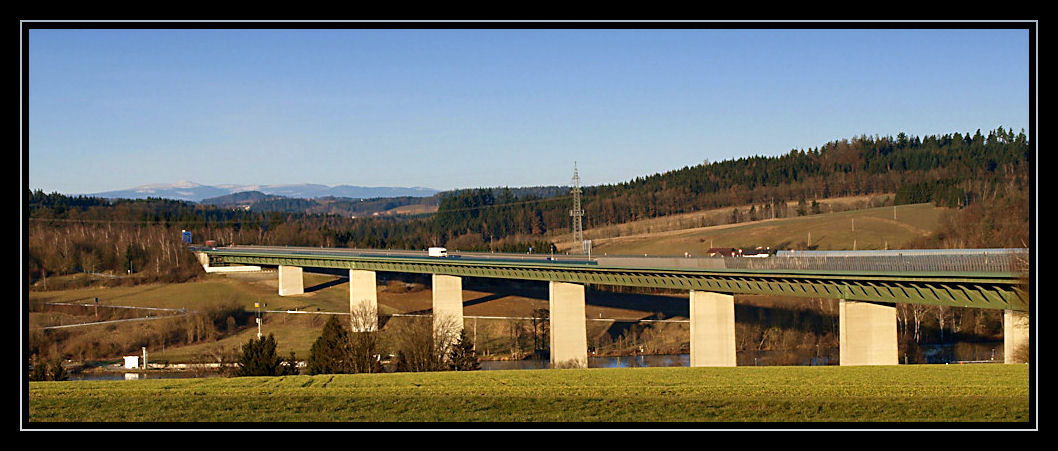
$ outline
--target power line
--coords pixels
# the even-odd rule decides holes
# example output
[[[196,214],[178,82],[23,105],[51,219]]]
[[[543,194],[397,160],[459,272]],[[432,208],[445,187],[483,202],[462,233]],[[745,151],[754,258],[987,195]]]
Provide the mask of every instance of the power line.
[[[146,321],[176,318],[188,315],[186,314],[167,315],[159,316],[152,316],[140,318],[121,319],[105,321],[73,324],[42,327],[37,328],[34,330],[50,330],[68,328],[90,326],[125,322]]]
[[[691,320],[669,319],[648,319],[626,318],[586,318],[586,321],[641,323],[689,323]],[[268,310],[264,313],[303,314],[332,315],[352,315],[348,312],[307,311],[293,310]],[[468,319],[514,320],[541,320],[547,318],[537,317],[488,316],[472,315],[464,315],[463,318]],[[388,314],[382,313],[378,313],[378,317],[432,317],[432,314],[396,313]]]
[[[64,218],[53,218],[29,217],[28,221],[45,222],[59,222],[82,223],[111,223],[136,224],[161,225],[167,223],[171,225],[190,224],[223,224],[265,222],[257,219],[243,220],[176,220],[172,219],[164,220],[131,220],[109,219]]]
[[[572,180],[573,186],[571,193],[573,198],[573,209],[569,211],[572,218],[573,242],[571,249],[571,253],[579,253],[583,248],[584,240],[582,222],[582,218],[585,212],[581,208],[581,195],[580,180],[575,161],[574,168],[574,172]]]

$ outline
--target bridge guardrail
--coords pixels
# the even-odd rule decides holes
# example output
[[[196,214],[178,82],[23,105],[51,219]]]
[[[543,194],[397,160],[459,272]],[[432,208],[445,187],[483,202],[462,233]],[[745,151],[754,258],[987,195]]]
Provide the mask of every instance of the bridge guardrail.
[[[882,256],[800,256],[757,258],[735,257],[723,257],[726,269],[748,269],[841,270],[927,272],[969,272],[1018,273],[1027,272],[1029,268],[1029,253],[966,255],[904,255]]]

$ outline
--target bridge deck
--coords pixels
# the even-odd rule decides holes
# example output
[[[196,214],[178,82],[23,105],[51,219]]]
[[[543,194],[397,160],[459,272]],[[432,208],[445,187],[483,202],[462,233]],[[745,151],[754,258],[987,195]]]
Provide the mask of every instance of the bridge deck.
[[[1010,271],[923,271],[863,269],[814,269],[781,267],[782,257],[773,257],[769,262],[771,268],[730,268],[727,259],[667,257],[595,257],[537,254],[450,253],[449,257],[431,257],[424,251],[378,250],[289,247],[239,246],[216,248],[191,248],[210,256],[211,262],[279,266],[334,268],[533,280],[710,291],[735,294],[763,294],[774,295],[1017,310],[1027,310],[1027,274]],[[745,261],[761,261],[769,259],[740,258]]]

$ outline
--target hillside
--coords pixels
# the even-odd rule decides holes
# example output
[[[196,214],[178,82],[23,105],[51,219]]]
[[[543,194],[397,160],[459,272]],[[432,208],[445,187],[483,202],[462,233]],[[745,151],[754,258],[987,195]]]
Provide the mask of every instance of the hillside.
[[[183,317],[105,327],[90,327],[66,329],[31,337],[32,347],[46,347],[54,341],[57,350],[78,360],[116,357],[136,349],[126,338],[135,337],[149,344],[153,360],[183,362],[237,348],[257,333],[251,317],[253,303],[259,302],[264,310],[315,312],[347,312],[349,307],[349,286],[345,279],[332,275],[305,273],[306,294],[296,296],[279,297],[277,275],[274,270],[255,273],[221,275],[211,274],[193,282],[115,287],[93,287],[30,292],[29,328],[96,321],[91,309],[44,307],[45,302],[78,303],[97,297],[101,305],[188,309],[211,317],[221,312],[235,316],[235,327],[207,336],[203,328],[193,340],[188,335],[189,321]],[[468,279],[464,283],[465,315],[494,317],[531,317],[536,309],[548,308],[546,283]],[[380,285],[377,294],[380,314],[429,314],[432,304],[428,279],[405,274],[380,273]],[[686,317],[686,297],[649,296],[593,291],[592,301],[586,308],[587,315],[594,318],[640,319],[654,314],[658,302],[677,300],[676,307],[667,306],[663,310],[671,315]],[[309,314],[265,313],[263,332],[275,334],[282,354],[296,352],[299,358],[307,358],[309,349],[322,330],[327,315]],[[466,326],[478,341],[483,356],[511,353],[512,324],[523,334],[521,323],[494,319],[466,320]],[[606,335],[613,324],[608,322],[592,322],[588,331],[594,338]],[[527,346],[522,336],[520,346]]]
[[[593,238],[589,230],[585,235],[592,239],[593,253],[597,255],[609,254],[628,255],[644,254],[657,255],[681,255],[686,252],[700,257],[710,247],[731,247],[749,249],[761,246],[777,249],[859,250],[874,249],[900,249],[915,240],[930,235],[937,227],[941,214],[948,209],[927,204],[916,204],[873,208],[780,219],[767,219],[751,222],[640,233],[604,238]],[[569,249],[570,243],[563,243],[561,250]],[[624,225],[634,227],[635,223]]]
[[[250,205],[265,200],[282,198],[282,196],[270,195],[257,191],[244,191],[211,198],[203,199],[199,203],[205,205],[225,206]]]
[[[246,191],[205,199],[198,204],[223,208],[240,208],[268,213],[288,213],[348,216],[407,215],[436,212],[437,197],[418,197],[410,196],[361,199],[328,196],[309,199],[267,194],[257,191]]]
[[[893,205],[931,202],[942,207],[964,207],[979,202],[989,202],[1028,191],[1031,147],[1025,134],[999,128],[984,134],[979,132],[924,136],[859,137],[834,141],[817,148],[797,150],[775,157],[755,156],[700,164],[615,184],[583,187],[582,202],[584,229],[594,229],[637,221],[736,206],[750,206],[738,215],[765,217],[795,217],[811,209],[810,203],[837,197],[891,195]],[[441,243],[468,234],[462,245],[478,242],[481,249],[489,247],[485,242],[518,235],[524,241],[545,241],[556,233],[570,233],[572,198],[568,195],[547,198],[535,196],[515,197],[503,188],[456,191],[442,198],[431,228]],[[1028,225],[1029,209],[1016,210],[1014,218]]]
[[[210,186],[188,181],[182,181],[174,184],[159,184],[143,185],[131,188],[90,194],[90,196],[112,199],[131,199],[162,198],[197,202],[240,192],[255,191],[270,195],[292,198],[309,199],[323,197],[342,197],[354,199],[392,197],[431,197],[439,192],[430,188],[416,187],[370,187],[347,185],[330,186],[318,184],[264,185],[226,185]]]
[[[916,227],[913,235],[923,247],[1028,247],[1029,240],[1031,146],[1025,135],[1000,128],[986,133],[852,138],[775,157],[756,156],[690,166],[617,184],[583,187],[582,209],[588,239],[657,231],[652,224],[668,224],[662,228],[694,228],[817,215],[840,210],[831,199],[864,198],[863,208],[928,203],[957,210],[940,221],[940,229]],[[211,238],[221,244],[246,244],[406,249],[442,246],[471,251],[527,252],[529,248],[550,249],[552,244],[566,249],[570,240],[572,197],[560,186],[522,188],[478,188],[441,193],[431,197],[407,197],[360,200],[336,197],[309,199],[262,199],[244,208],[205,206],[163,199],[117,200],[28,193],[30,223],[28,271],[31,283],[49,275],[107,271],[137,276],[146,269],[153,278],[169,277],[164,269],[179,261],[179,230],[189,230],[197,243]],[[779,247],[866,248],[902,247],[911,235],[901,232],[866,235],[838,234],[839,225],[822,225],[809,244],[808,234],[815,225],[805,225],[801,230],[741,244]],[[613,251],[650,253],[650,248],[630,245]],[[692,243],[684,242],[662,251],[681,253]],[[636,227],[639,221],[651,221],[645,231]]]

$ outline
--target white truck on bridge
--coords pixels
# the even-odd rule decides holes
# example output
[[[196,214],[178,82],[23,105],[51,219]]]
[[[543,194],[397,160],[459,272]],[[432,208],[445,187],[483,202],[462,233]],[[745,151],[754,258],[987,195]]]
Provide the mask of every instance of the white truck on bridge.
[[[428,256],[433,257],[447,257],[447,252],[446,248],[442,247],[430,247],[428,250]]]

